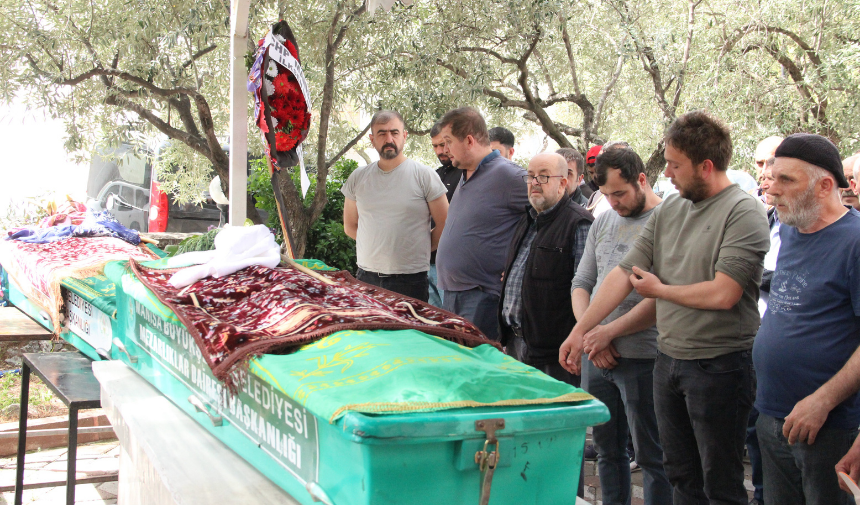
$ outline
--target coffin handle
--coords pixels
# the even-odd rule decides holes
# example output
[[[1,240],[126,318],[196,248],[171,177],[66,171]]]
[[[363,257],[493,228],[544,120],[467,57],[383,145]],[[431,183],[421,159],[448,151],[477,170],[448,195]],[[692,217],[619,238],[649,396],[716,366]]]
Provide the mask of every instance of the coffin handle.
[[[112,343],[115,348],[120,352],[126,355],[130,363],[137,363],[138,359],[137,357],[130,354],[125,346],[122,341],[118,338],[113,338]]]
[[[306,484],[306,488],[314,502],[321,502],[326,505],[334,505],[333,501],[329,497],[324,490],[320,487],[318,483],[314,482],[309,482]]]
[[[190,395],[188,400],[195,408],[199,412],[205,413],[209,418],[213,425],[214,426],[221,426],[223,423],[223,418],[220,416],[214,415],[209,412],[209,405],[201,400],[195,395]]]

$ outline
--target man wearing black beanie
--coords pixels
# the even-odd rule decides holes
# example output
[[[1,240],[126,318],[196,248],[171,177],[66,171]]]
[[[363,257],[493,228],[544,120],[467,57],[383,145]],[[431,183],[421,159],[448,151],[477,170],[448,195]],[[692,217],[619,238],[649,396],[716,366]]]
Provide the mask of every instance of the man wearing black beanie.
[[[768,191],[779,213],[781,248],[772,281],[768,307],[755,340],[753,354],[758,384],[755,406],[760,413],[756,426],[763,459],[765,504],[849,504],[849,496],[839,491],[838,478],[833,468],[855,440],[860,424],[860,279],[860,212],[842,206],[839,189],[848,187],[838,151],[830,141],[818,135],[795,134],[786,138],[776,151],[772,171],[773,181]]]

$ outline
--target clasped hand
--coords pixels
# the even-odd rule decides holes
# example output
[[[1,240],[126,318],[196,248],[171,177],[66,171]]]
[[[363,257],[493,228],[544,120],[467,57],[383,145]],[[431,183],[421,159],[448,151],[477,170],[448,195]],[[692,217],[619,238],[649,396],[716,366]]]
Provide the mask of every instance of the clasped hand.
[[[656,275],[645,271],[636,266],[632,267],[633,274],[630,275],[630,281],[633,286],[640,295],[646,298],[659,298],[660,292],[664,285]]]

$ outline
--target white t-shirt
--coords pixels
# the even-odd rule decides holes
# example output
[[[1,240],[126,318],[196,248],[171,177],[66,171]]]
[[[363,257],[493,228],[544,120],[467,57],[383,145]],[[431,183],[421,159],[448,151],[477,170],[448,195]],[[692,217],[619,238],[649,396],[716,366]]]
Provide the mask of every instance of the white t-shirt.
[[[357,252],[357,265],[365,271],[387,274],[406,274],[427,271],[430,265],[431,233],[430,211],[427,203],[445,195],[447,190],[433,169],[407,158],[403,163],[388,172],[381,170],[376,162],[354,171],[341,189],[345,197],[355,201],[358,209]]]

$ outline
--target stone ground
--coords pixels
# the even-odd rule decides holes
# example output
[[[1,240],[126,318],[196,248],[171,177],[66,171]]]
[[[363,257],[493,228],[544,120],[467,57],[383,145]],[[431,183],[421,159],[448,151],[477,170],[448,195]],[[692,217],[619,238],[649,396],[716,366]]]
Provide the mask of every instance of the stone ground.
[[[119,461],[119,443],[115,440],[107,442],[99,442],[80,446],[78,450],[77,477],[82,478],[118,473]],[[65,478],[66,462],[66,448],[59,448],[28,453],[25,462],[25,483],[60,481]],[[117,481],[97,484],[79,484],[76,488],[76,503],[88,505],[108,505],[117,503]],[[23,503],[33,505],[56,505],[65,503],[65,485],[24,491]],[[585,462],[585,486],[586,502],[595,505],[602,505],[600,498],[600,485],[596,470],[596,462]],[[16,459],[13,457],[0,459],[0,489],[14,486]],[[644,505],[642,485],[642,471],[637,471],[632,474],[633,490],[633,497],[631,505]],[[0,505],[12,504],[14,500],[14,491],[0,492]],[[749,465],[745,463],[745,484],[752,498]]]
[[[587,461],[585,465],[585,498],[588,503],[595,505],[602,505],[600,490],[600,485],[596,462]],[[632,473],[632,478],[633,496],[631,500],[631,505],[644,505],[643,492],[643,472],[640,470]],[[752,492],[753,488],[751,481],[751,469],[748,460],[745,459],[744,465],[745,471],[745,477],[744,484],[748,492],[749,499],[753,496]],[[591,441],[590,432],[587,436],[587,444]]]
[[[77,453],[77,479],[118,473],[119,465],[119,442],[115,440],[107,442],[98,442],[79,446]],[[66,447],[27,453],[25,460],[25,471],[24,480],[25,484],[34,483],[63,481],[66,476],[67,452]],[[117,504],[117,481],[94,484],[80,484],[76,486],[76,503],[90,505]],[[56,505],[65,503],[66,485],[25,490],[23,494],[23,503],[34,505]],[[0,488],[13,488],[13,490],[0,493],[0,505],[14,504],[14,490],[16,463],[15,457],[0,459]]]

